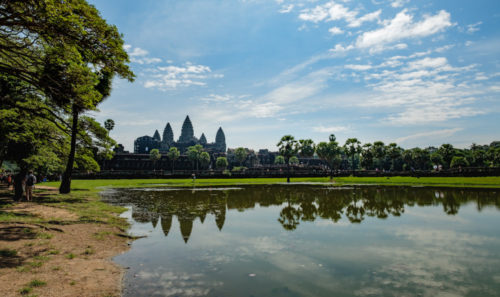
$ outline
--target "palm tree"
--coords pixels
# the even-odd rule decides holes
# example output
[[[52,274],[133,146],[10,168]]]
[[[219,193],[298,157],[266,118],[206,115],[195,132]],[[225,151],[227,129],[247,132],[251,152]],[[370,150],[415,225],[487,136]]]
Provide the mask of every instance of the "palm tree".
[[[180,154],[180,153],[176,147],[171,147],[169,150],[168,154],[167,152],[167,156],[172,162],[172,175],[174,172],[174,167],[175,161],[179,158]]]
[[[349,138],[344,145],[344,147],[345,151],[348,156],[351,156],[352,164],[351,166],[353,175],[355,174],[355,156],[360,153],[361,149],[360,142],[357,138]]]
[[[291,182],[290,181],[290,166],[289,162],[291,157],[296,155],[298,150],[297,146],[297,142],[292,135],[286,135],[282,137],[280,141],[277,145],[279,149],[279,153],[285,160],[285,162],[287,166],[287,183]]]

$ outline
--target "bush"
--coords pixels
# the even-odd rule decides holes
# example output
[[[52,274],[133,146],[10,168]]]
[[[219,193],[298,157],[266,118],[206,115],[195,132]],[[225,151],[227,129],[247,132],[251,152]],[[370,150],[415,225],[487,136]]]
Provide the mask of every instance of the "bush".
[[[469,166],[469,164],[467,160],[464,157],[460,156],[454,156],[452,159],[450,166],[452,168],[465,167]]]

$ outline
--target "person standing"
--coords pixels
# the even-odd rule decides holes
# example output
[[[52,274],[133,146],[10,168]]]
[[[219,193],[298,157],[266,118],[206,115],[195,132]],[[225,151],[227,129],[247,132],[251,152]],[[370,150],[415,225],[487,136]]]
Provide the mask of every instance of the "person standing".
[[[32,201],[33,199],[33,192],[34,186],[36,182],[36,178],[31,169],[25,179],[25,187],[26,197],[27,201]]]

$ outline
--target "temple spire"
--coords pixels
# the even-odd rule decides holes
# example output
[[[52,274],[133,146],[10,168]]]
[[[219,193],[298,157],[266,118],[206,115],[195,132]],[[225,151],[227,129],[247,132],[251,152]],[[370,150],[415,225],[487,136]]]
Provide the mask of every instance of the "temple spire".
[[[179,140],[179,142],[184,143],[192,141],[194,138],[194,132],[192,124],[188,115],[186,118],[183,124],[180,137]]]
[[[204,145],[207,144],[207,140],[204,134],[203,132],[199,140],[200,144]]]
[[[225,134],[224,133],[221,127],[219,127],[218,131],[217,131],[215,143],[218,149],[225,152],[226,150]]]
[[[163,142],[169,145],[173,143],[174,141],[174,136],[173,131],[171,127],[170,123],[167,123],[167,124],[163,132]]]
[[[153,138],[154,139],[160,141],[161,141],[161,138],[159,133],[158,130],[155,130],[155,132]]]

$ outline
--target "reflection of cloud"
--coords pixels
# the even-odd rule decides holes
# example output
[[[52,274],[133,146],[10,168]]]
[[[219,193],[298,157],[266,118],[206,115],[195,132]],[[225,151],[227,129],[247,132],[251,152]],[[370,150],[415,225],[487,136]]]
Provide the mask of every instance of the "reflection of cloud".
[[[494,246],[498,246],[500,240],[490,237],[458,232],[451,230],[438,230],[418,228],[398,228],[395,233],[398,241],[405,242],[406,239],[411,246],[411,250],[403,246],[381,248],[369,247],[363,252],[382,259],[390,259],[390,263],[372,272],[374,283],[384,284],[384,295],[405,295],[405,293],[417,294],[425,296],[465,296],[469,291],[482,290],[481,285],[474,281],[474,277],[481,278],[481,274],[486,274],[500,264],[498,259],[492,257],[490,252],[481,249],[487,243]],[[365,295],[366,291],[359,290],[356,295]],[[474,266],[474,270],[469,269]]]
[[[141,293],[145,293],[151,296],[185,296],[189,297],[202,296],[206,296],[210,291],[214,287],[222,286],[223,282],[206,282],[204,274],[191,274],[183,272],[162,271],[160,268],[155,271],[141,271],[135,276],[141,280]]]

